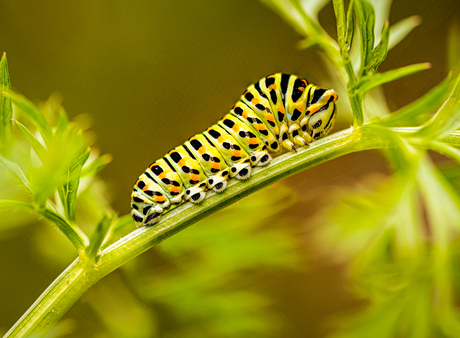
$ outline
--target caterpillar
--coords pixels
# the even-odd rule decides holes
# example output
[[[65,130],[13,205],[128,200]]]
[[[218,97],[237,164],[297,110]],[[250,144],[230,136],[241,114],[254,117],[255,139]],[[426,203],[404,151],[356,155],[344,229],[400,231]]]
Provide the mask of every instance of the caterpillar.
[[[273,157],[287,151],[294,151],[299,147],[306,146],[313,141],[327,134],[333,126],[336,116],[336,101],[338,97],[333,89],[322,89],[295,75],[277,73],[268,76],[249,86],[228,114],[204,132],[191,137],[183,144],[171,150],[163,157],[151,164],[136,182],[131,197],[132,216],[137,226],[156,224],[163,214],[185,202],[199,203],[205,199],[207,190],[212,189],[218,193],[224,191],[230,178],[244,180],[250,178],[252,167],[267,165]]]

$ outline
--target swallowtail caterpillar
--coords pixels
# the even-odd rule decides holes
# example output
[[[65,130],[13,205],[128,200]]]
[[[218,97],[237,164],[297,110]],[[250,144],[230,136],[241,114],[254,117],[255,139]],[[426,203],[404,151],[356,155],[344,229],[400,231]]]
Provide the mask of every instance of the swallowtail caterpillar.
[[[249,86],[230,112],[204,132],[191,137],[183,144],[173,149],[149,166],[136,182],[131,196],[132,216],[137,226],[154,224],[159,221],[161,215],[187,201],[198,204],[205,199],[207,190],[211,189],[219,193],[226,189],[228,180],[232,178],[243,180],[250,178],[252,167],[268,165],[272,158],[286,151],[295,151],[297,147],[306,146],[313,141],[326,135],[333,126],[336,116],[336,101],[338,97],[334,90],[320,88],[294,75],[278,73],[268,76]]]

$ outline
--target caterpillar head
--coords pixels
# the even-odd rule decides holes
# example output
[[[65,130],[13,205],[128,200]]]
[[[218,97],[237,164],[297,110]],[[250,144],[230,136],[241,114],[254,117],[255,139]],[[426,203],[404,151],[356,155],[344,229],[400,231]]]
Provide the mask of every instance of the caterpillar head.
[[[137,227],[145,225],[149,226],[154,224],[158,222],[163,211],[163,208],[158,204],[149,200],[141,193],[137,191],[133,191],[131,198],[131,205],[132,209],[131,214],[134,220]]]
[[[307,127],[307,132],[313,139],[317,139],[327,134],[334,124],[336,116],[336,107],[335,102],[338,97],[333,89],[326,90],[317,88],[315,91],[309,110],[310,117],[308,118]]]

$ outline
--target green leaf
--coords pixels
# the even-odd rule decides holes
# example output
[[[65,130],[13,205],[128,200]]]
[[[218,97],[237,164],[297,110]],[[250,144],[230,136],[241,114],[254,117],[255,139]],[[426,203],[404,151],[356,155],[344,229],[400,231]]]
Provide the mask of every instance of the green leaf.
[[[376,87],[372,88],[369,92],[365,97],[363,101],[365,123],[367,123],[379,121],[388,116],[390,112],[387,103],[383,89],[380,85]]]
[[[109,229],[102,244],[101,243],[101,248],[105,248],[109,244],[113,238],[120,238],[126,235],[131,230],[135,228],[135,224],[130,213],[126,215],[122,216],[115,220],[114,224]]]
[[[25,201],[15,200],[0,200],[0,210],[10,210],[19,208],[28,210],[34,212],[55,224],[64,234],[71,242],[77,250],[78,252],[82,252],[85,247],[85,243],[86,239],[67,222],[64,218],[54,211],[48,208],[37,208],[33,203]]]
[[[432,225],[431,229],[433,232],[433,241],[436,246],[444,247],[448,245],[449,239],[452,236],[451,229],[460,230],[459,222],[460,216],[460,199],[458,194],[453,188],[434,166],[426,155],[421,160],[419,164],[418,177],[418,181],[422,195],[426,202],[425,204],[429,220]]]
[[[115,215],[104,214],[98,223],[91,236],[89,244],[85,250],[85,254],[88,259],[93,262],[97,262],[97,254],[106,236],[109,231],[111,225],[116,217]]]
[[[9,160],[0,155],[0,165],[3,165],[8,171],[15,182],[20,185],[31,195],[33,195],[33,193],[28,180],[21,169],[16,163]]]
[[[451,158],[456,161],[460,163],[460,149],[455,148],[449,145],[436,141],[432,141],[426,146],[429,148],[441,154]]]
[[[64,207],[65,213],[68,220],[75,223],[75,211],[78,188],[81,175],[81,171],[84,164],[89,157],[91,151],[88,148],[84,153],[74,160],[75,161],[70,162],[67,175],[67,179],[63,186],[59,190],[59,194]]]
[[[354,1],[355,0],[351,0],[347,11],[347,30],[346,34],[345,41],[347,45],[347,50],[350,50],[352,46],[354,31],[355,22],[353,13]]]
[[[321,10],[331,1],[329,0],[300,0],[300,3],[303,9],[308,16],[310,18],[317,23],[318,23],[318,15]]]
[[[416,15],[409,17],[404,19],[395,24],[390,26],[389,43],[388,49],[392,49],[394,47],[400,42],[416,27],[421,24],[421,18]]]
[[[455,82],[455,84],[449,97],[433,117],[422,126],[419,130],[414,133],[414,137],[419,137],[425,139],[432,139],[441,138],[460,127],[460,85],[459,87],[460,79],[459,75]]]
[[[0,153],[7,157],[10,154],[12,146],[12,123],[11,121],[13,113],[11,99],[9,95],[11,91],[11,86],[7,62],[6,53],[3,53],[0,63]]]
[[[366,68],[370,61],[372,56],[372,51],[374,48],[374,38],[375,16],[374,10],[372,5],[368,1],[364,0],[355,0],[354,5],[354,9],[356,16],[357,23],[360,31],[361,37],[361,60],[360,71],[361,75],[366,75]]]
[[[37,213],[57,226],[61,231],[70,241],[72,243],[79,253],[84,251],[87,241],[83,234],[78,231],[59,214],[51,209],[45,207],[41,208],[40,207],[35,209]]]
[[[9,200],[0,200],[0,210],[4,210],[8,211],[20,208],[21,209],[27,209],[31,211],[34,211],[34,207],[32,203],[24,201],[16,200],[11,200],[7,199]]]
[[[67,116],[66,112],[62,109],[59,112],[58,120],[57,121],[56,125],[55,134],[61,134],[66,130],[67,130],[69,122]]]
[[[92,176],[93,176],[98,172],[104,168],[107,164],[111,162],[112,158],[113,157],[109,154],[105,154],[103,155],[98,157],[93,161],[87,165],[83,167],[81,173],[81,177]]]
[[[362,183],[350,193],[350,189],[344,189],[340,194],[339,203],[330,205],[327,213],[323,213],[326,219],[320,219],[321,227],[318,228],[317,237],[317,243],[325,247],[327,251],[336,254],[338,259],[344,259],[364,263],[359,265],[359,269],[367,269],[376,263],[380,265],[386,264],[381,260],[388,249],[388,245],[396,236],[399,240],[397,246],[394,242],[394,250],[408,252],[413,251],[422,241],[422,233],[407,235],[417,229],[418,212],[415,203],[417,196],[414,182],[414,174],[409,177],[397,174],[385,179],[379,178],[368,179],[366,183]],[[394,219],[405,220],[399,224]]]
[[[414,101],[394,112],[386,118],[378,122],[381,125],[387,126],[414,125],[418,125],[427,120],[427,114],[432,113],[433,110],[440,107],[443,102],[447,99],[451,92],[454,84],[451,80],[451,74],[449,74],[443,81],[424,95],[415,101]]]
[[[391,5],[393,0],[368,0],[371,5],[373,6],[375,14],[375,28],[374,33],[375,37],[375,41],[380,41],[381,37],[382,29],[385,23],[385,22],[389,20]]]
[[[450,27],[448,37],[448,55],[449,67],[457,76],[460,72],[460,25],[457,21],[453,21]]]
[[[371,73],[375,73],[378,67],[385,59],[388,53],[389,33],[389,23],[390,22],[386,21],[383,30],[381,40],[377,47],[373,49],[371,54],[371,58],[367,67],[367,71]]]
[[[336,18],[337,22],[337,33],[339,45],[342,50],[347,50],[346,35],[346,27],[344,5],[343,0],[333,0],[333,5]]]
[[[414,167],[414,157],[415,155],[411,146],[402,138],[388,128],[375,124],[366,124],[361,129],[364,136],[372,138],[374,137],[378,137],[388,142],[388,145],[385,150],[389,158],[389,162],[398,172],[403,173],[412,174]]]
[[[34,124],[42,136],[46,144],[51,139],[52,135],[52,131],[50,126],[48,122],[38,108],[25,98],[24,97],[12,92],[10,95],[13,102],[15,104],[26,113],[26,114],[31,120]]]
[[[440,141],[444,143],[450,144],[450,145],[455,147],[460,148],[460,131],[457,130],[457,131],[452,132],[448,135],[441,138]]]
[[[379,73],[362,77],[359,81],[357,88],[358,94],[362,97],[372,88],[398,79],[418,72],[424,70],[429,69],[432,65],[429,63],[423,63],[421,64],[416,64],[388,71],[384,73]]]
[[[265,4],[292,26],[298,33],[305,37],[309,35],[309,30],[307,25],[295,5],[289,0],[260,0]]]
[[[33,149],[39,158],[43,161],[44,158],[47,151],[46,149],[34,135],[22,124],[16,120],[13,120],[26,137],[30,143]]]

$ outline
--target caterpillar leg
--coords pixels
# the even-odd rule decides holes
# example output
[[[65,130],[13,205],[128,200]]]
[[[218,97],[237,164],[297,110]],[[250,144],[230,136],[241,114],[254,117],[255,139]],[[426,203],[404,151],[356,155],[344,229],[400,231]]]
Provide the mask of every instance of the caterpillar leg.
[[[284,149],[285,149],[289,151],[295,151],[295,145],[289,138],[289,129],[286,123],[282,123],[280,127],[279,141]]]
[[[265,154],[261,157],[259,162],[258,162],[257,166],[264,166],[268,164],[272,159],[272,156],[271,158],[270,154],[267,153]]]
[[[265,150],[263,151],[254,151],[250,158],[251,160],[252,166],[263,166],[269,163],[272,159],[271,155],[266,151]]]
[[[215,192],[219,193],[225,190],[227,186],[227,181],[229,174],[229,172],[230,171],[226,170],[216,175],[211,176],[208,180],[208,187],[209,189],[213,189]]]
[[[147,216],[143,224],[148,226],[156,224],[160,220],[161,216],[161,213],[154,212]]]
[[[218,193],[223,192],[226,188],[228,184],[228,183],[225,179],[225,181],[220,182],[215,185],[212,189],[216,192]]]
[[[135,195],[131,204],[132,209],[131,214],[135,222],[137,227],[144,225],[152,225],[158,222],[160,217],[164,210],[160,205],[153,203],[153,204],[135,193]],[[141,198],[144,201],[140,201]]]
[[[283,148],[285,148],[287,150],[292,151],[296,151],[296,149],[295,144],[288,139],[287,139],[282,142]]]
[[[294,142],[298,147],[307,146],[308,146],[308,142],[303,138],[300,136],[298,135],[294,137]]]
[[[192,186],[186,190],[185,199],[189,200],[193,203],[199,203],[203,201],[205,199],[206,195],[205,186],[204,187],[198,186]]]
[[[244,180],[249,178],[252,172],[252,170],[251,166],[247,166],[240,170],[236,176],[235,177],[235,178],[240,180]]]
[[[308,143],[301,135],[300,137],[299,131],[301,131],[300,126],[298,123],[295,123],[291,124],[288,131],[290,135],[290,140],[294,143],[296,147],[300,147],[308,145]]]
[[[230,169],[230,177],[232,178],[236,178],[243,169],[247,169],[250,171],[251,171],[251,167],[249,163],[248,162],[246,163],[240,162],[238,163],[234,163],[232,167]]]

